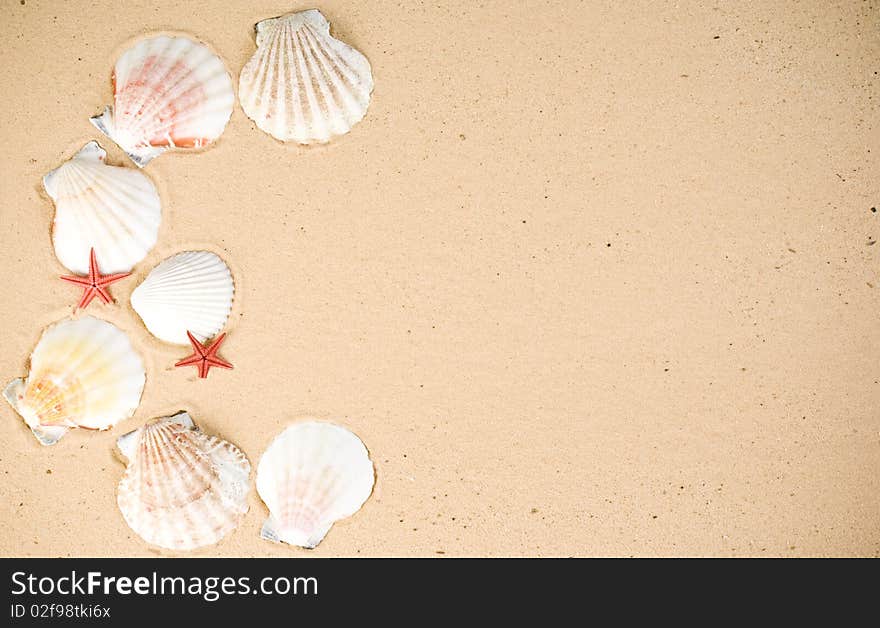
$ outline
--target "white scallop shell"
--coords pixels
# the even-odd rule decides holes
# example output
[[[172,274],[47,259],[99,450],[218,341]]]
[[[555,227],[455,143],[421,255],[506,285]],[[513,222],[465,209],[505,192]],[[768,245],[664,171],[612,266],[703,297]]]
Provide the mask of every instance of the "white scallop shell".
[[[186,412],[169,417],[161,418],[119,438],[117,442],[120,452],[127,458],[127,468],[117,490],[117,504],[128,525],[149,544],[172,550],[187,550],[215,543],[237,526],[248,509],[247,499],[250,465],[244,454],[234,445],[222,439],[204,434],[193,423]]]
[[[160,340],[174,344],[189,345],[188,330],[202,342],[213,337],[223,329],[231,310],[234,291],[234,285],[231,272],[225,262],[217,255],[208,251],[186,251],[168,258],[155,267],[146,278],[131,294],[131,305],[141,318],[149,331]]]
[[[221,59],[206,46],[187,37],[159,35],[139,42],[124,52],[116,62],[113,74],[114,106],[106,108],[102,115],[90,118],[94,125],[117,143],[141,167],[169,148],[199,148],[214,142],[223,132],[232,112],[234,97],[231,79]]]
[[[370,64],[363,54],[329,35],[330,24],[318,10],[313,9],[261,21],[256,26],[257,50],[241,71],[239,83],[239,97],[243,110],[262,130],[282,141],[294,141],[301,144],[325,143],[335,136],[345,134],[364,117],[370,102],[373,80]]]
[[[100,430],[106,429],[131,416],[139,405],[145,381],[144,365],[125,334],[112,324],[89,316],[75,320],[68,319],[47,327],[31,356],[29,373],[26,379],[14,379],[4,391],[5,398],[21,416],[42,444],[51,446],[69,430],[78,427]]]
[[[334,523],[357,512],[371,494],[374,482],[374,469],[366,448],[357,436],[345,428],[329,423],[307,421],[291,425],[275,438],[260,460],[256,481],[258,493],[269,509],[270,515],[262,527],[261,536],[269,540],[313,548],[319,544]]]
[[[94,247],[102,272],[109,274],[129,271],[143,259],[156,242],[161,219],[161,203],[154,185],[146,175],[134,169],[105,164],[106,151],[93,141],[85,145],[74,157],[43,177],[43,185],[56,207],[52,236],[56,255],[61,263],[73,273],[84,275],[89,273],[90,249]]]

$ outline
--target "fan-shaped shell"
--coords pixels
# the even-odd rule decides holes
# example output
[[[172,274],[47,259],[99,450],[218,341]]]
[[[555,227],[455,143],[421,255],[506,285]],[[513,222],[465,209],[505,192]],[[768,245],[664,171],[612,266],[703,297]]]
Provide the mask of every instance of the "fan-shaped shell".
[[[132,292],[131,303],[149,331],[159,339],[170,343],[188,345],[187,331],[191,332],[202,342],[214,336],[223,329],[231,310],[234,290],[234,285],[231,272],[225,262],[217,255],[208,251],[187,251],[175,255],[165,260],[155,267],[141,284]]]
[[[241,71],[239,85],[239,96],[243,111],[264,131],[282,141],[294,141],[301,144],[325,143],[335,136],[345,134],[364,117],[370,102],[373,81],[370,63],[359,51],[329,35],[330,24],[318,10],[314,9],[261,21],[256,25],[257,50]]]
[[[187,550],[215,543],[237,526],[248,509],[247,499],[250,465],[244,454],[232,444],[222,439],[204,434],[195,426],[187,413],[180,413],[174,416],[159,419],[121,437],[117,442],[120,452],[126,457],[128,464],[117,491],[117,503],[128,525],[148,543],[171,550]]]
[[[161,205],[159,196],[151,180],[143,173],[133,169],[105,164],[106,152],[94,141],[85,145],[74,157],[43,177],[43,185],[56,207],[52,236],[56,256],[65,267],[78,275],[88,274],[90,249],[94,248],[103,273],[126,272],[143,259],[156,242],[161,219]]]
[[[131,416],[139,404],[145,381],[144,365],[125,334],[111,323],[87,316],[76,320],[68,319],[46,328],[31,356],[29,373],[26,379],[14,379],[5,390],[4,395],[44,446],[53,444],[71,428],[106,429]]]
[[[333,424],[314,421],[308,421],[291,425],[273,441],[260,460],[256,481],[258,493],[269,509],[270,514],[261,531],[261,537],[313,549],[318,545],[334,523],[357,512],[371,494],[374,481],[374,469],[366,448],[357,436],[345,428]]]
[[[223,132],[232,112],[234,97],[231,79],[222,61],[206,46],[187,37],[159,35],[139,42],[124,52],[116,62],[113,74],[114,106],[106,108],[102,115],[91,118],[92,123],[125,150],[139,167],[169,148],[199,148],[214,142]]]

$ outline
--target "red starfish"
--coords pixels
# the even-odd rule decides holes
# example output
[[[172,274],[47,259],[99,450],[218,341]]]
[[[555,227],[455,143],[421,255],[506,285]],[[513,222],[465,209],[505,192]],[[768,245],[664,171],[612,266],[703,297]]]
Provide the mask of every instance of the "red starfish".
[[[60,276],[62,280],[82,286],[84,289],[84,293],[77,307],[81,309],[86,308],[94,298],[95,296],[99,296],[104,303],[112,303],[113,299],[106,288],[112,283],[129,276],[130,272],[105,275],[101,275],[99,271],[94,248],[91,248],[90,253],[89,273],[88,276]]]
[[[220,335],[208,346],[204,345],[197,340],[191,332],[187,331],[187,335],[194,351],[193,354],[177,362],[174,367],[194,365],[197,366],[199,378],[206,378],[209,370],[212,366],[229,369],[233,369],[233,365],[226,361],[216,355],[225,338],[226,332]]]

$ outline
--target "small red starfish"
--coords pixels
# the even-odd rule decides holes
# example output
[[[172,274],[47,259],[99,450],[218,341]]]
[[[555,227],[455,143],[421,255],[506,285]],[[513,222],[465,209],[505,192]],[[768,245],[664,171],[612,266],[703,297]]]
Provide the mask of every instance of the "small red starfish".
[[[206,378],[209,370],[212,366],[229,369],[233,369],[233,365],[226,361],[216,355],[225,338],[226,332],[220,335],[208,346],[204,345],[197,340],[191,332],[187,331],[187,335],[194,351],[193,354],[175,363],[175,367],[188,366],[193,365],[197,366],[199,378]]]
[[[112,283],[129,276],[130,272],[105,275],[101,275],[98,266],[94,249],[92,247],[90,254],[89,272],[88,276],[60,276],[62,280],[82,286],[84,289],[84,293],[77,307],[81,309],[86,308],[91,302],[95,296],[99,296],[104,303],[112,303],[113,299],[106,288]]]

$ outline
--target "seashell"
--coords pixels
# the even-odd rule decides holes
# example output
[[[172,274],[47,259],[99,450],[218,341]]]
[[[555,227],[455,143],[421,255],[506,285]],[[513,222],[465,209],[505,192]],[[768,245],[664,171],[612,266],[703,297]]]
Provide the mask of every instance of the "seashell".
[[[27,379],[14,379],[5,390],[4,396],[44,446],[54,444],[70,429],[78,427],[100,430],[108,429],[120,421],[132,416],[139,404],[145,381],[144,365],[125,334],[112,324],[89,316],[77,320],[67,319],[47,327],[30,357],[30,368]]]
[[[241,71],[239,82],[239,97],[243,110],[262,130],[282,141],[294,141],[301,144],[325,143],[335,136],[345,134],[364,117],[370,102],[373,82],[370,64],[363,54],[329,35],[330,24],[318,10],[313,9],[261,21],[256,26],[257,50]]]
[[[106,108],[103,114],[91,118],[92,124],[116,142],[140,168],[169,148],[200,148],[214,142],[223,132],[232,112],[234,97],[231,79],[221,59],[206,46],[187,37],[159,35],[139,42],[124,52],[116,62],[112,77],[115,105]]]
[[[190,331],[202,342],[214,336],[223,329],[231,310],[234,288],[231,272],[225,262],[217,255],[208,251],[187,251],[175,255],[161,262],[131,294],[131,305],[141,318],[149,331],[162,341],[188,346],[189,342],[186,331]]]
[[[371,494],[374,482],[374,470],[367,449],[357,436],[345,428],[332,424],[312,421],[291,425],[276,438],[263,455],[258,466],[256,483],[258,493],[269,509],[270,515],[264,524],[261,533],[262,538],[312,548],[318,545],[334,523],[357,512]]]
[[[204,434],[196,427],[188,414],[183,412],[170,417],[160,418],[119,438],[116,445],[127,460],[127,467],[117,491],[118,506],[127,524],[148,543],[170,550],[188,550],[216,543],[237,526],[248,509],[247,499],[250,465],[246,457],[236,446],[222,439]]]
[[[161,219],[161,203],[155,187],[147,176],[134,169],[108,165],[104,162],[106,153],[97,142],[92,141],[85,145],[74,157],[43,177],[43,185],[56,207],[52,236],[56,256],[65,267],[78,275],[88,274],[90,249],[94,248],[102,270],[109,274],[129,271],[143,259],[156,242]]]

